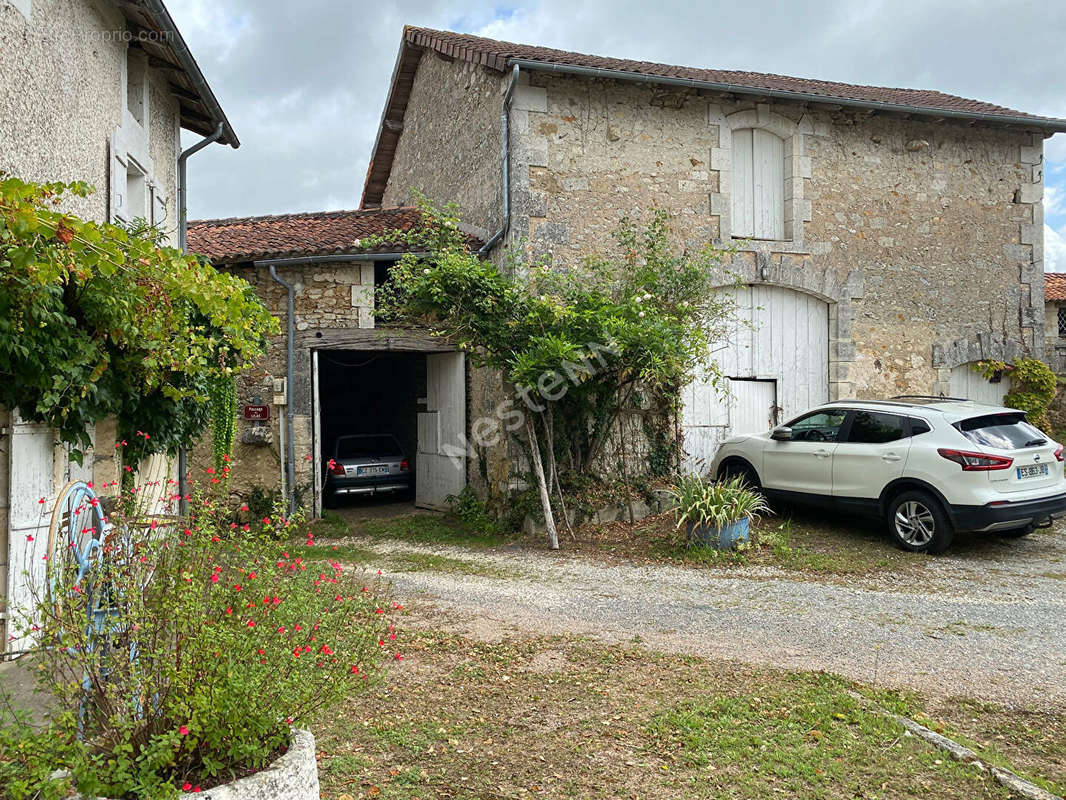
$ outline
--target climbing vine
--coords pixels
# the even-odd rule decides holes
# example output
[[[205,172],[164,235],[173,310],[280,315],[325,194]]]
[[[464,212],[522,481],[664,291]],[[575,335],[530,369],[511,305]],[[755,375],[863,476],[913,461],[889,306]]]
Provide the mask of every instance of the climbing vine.
[[[658,210],[644,228],[622,219],[606,255],[559,266],[513,258],[506,272],[472,254],[452,212],[424,207],[423,225],[409,232],[392,232],[363,246],[403,243],[409,251],[430,253],[423,260],[408,253],[391,271],[391,279],[376,292],[377,320],[421,325],[467,351],[473,364],[499,370],[514,393],[497,419],[475,420],[470,430],[506,431],[524,443],[553,548],[558,546],[550,496],[554,492],[565,518],[564,484],[590,478],[599,466],[618,464],[627,485],[625,413],[642,394],[655,400],[666,418],[679,407],[679,393],[699,365],[715,376],[716,366],[709,360],[709,343],[721,337],[733,307],[727,294],[713,291],[722,256],[711,247],[692,253],[677,253],[673,246],[669,215]],[[614,444],[619,458],[603,458]],[[667,449],[661,447],[661,462],[669,458]]]
[[[212,382],[210,394],[212,449],[215,468],[221,470],[232,452],[235,433],[237,406],[236,380],[230,375],[219,378]]]
[[[85,221],[61,210],[66,197],[87,197],[93,189],[84,183],[31,183],[0,173],[0,405],[18,410],[22,417],[54,427],[77,461],[91,441],[95,422],[116,417],[127,464],[135,466],[142,457],[157,452],[171,452],[195,439],[210,421],[212,388],[256,361],[265,349],[267,337],[277,332],[277,323],[245,280],[217,271],[207,263],[162,244],[158,231]]]
[[[1046,413],[1055,396],[1057,387],[1057,378],[1053,371],[1043,362],[1037,359],[1025,358],[1009,362],[994,360],[978,361],[974,368],[988,380],[998,373],[1010,375],[1012,389],[1004,398],[1004,406],[1025,411],[1029,421],[1044,431],[1050,433],[1052,428]]]

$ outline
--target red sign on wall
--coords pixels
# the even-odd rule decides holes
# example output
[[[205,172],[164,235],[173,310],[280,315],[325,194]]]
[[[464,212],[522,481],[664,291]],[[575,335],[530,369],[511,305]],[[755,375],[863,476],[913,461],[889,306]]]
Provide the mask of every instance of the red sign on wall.
[[[254,421],[266,421],[270,419],[270,406],[265,404],[257,405],[243,405],[243,419]]]

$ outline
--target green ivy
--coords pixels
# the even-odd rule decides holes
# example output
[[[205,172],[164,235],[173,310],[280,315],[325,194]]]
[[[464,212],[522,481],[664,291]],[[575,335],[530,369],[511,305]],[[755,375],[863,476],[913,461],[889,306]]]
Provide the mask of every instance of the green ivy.
[[[85,183],[31,183],[0,173],[0,405],[16,408],[24,418],[53,426],[78,462],[91,441],[94,423],[116,417],[127,463],[133,465],[150,453],[172,452],[196,438],[209,422],[211,389],[256,361],[279,326],[245,280],[216,270],[207,263],[161,244],[159,232],[139,226],[129,231],[118,226],[82,220],[60,210],[66,196],[86,197],[93,190]]]
[[[1051,425],[1046,413],[1055,396],[1057,388],[1057,379],[1055,373],[1043,362],[1037,359],[1025,358],[1009,362],[994,360],[978,361],[974,368],[988,380],[998,373],[1010,374],[1012,390],[1004,397],[1004,405],[1026,412],[1027,419],[1046,433],[1051,433]]]
[[[211,409],[211,425],[213,458],[215,469],[221,469],[232,454],[235,432],[237,405],[237,395],[236,382],[233,376],[229,375],[220,378],[213,382],[210,393]]]

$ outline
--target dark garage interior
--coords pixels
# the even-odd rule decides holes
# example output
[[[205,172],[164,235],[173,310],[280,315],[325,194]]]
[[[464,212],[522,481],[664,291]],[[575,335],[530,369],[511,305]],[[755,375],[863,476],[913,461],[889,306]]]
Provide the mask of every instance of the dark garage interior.
[[[318,350],[318,391],[320,419],[319,455],[324,465],[333,455],[337,437],[353,434],[392,434],[399,441],[410,464],[411,475],[416,474],[418,400],[426,396],[426,358],[424,353],[404,353],[350,350]],[[384,494],[371,497],[343,500],[344,504],[371,504],[393,502],[401,498]],[[326,470],[323,466],[323,481]]]

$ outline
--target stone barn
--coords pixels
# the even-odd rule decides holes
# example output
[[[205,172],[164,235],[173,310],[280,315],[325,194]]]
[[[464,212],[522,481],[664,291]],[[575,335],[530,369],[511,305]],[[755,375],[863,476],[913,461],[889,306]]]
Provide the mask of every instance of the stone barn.
[[[498,234],[496,255],[513,246],[563,265],[579,264],[583,255],[604,251],[621,216],[644,220],[656,206],[671,213],[679,245],[695,249],[711,242],[732,253],[722,272],[737,275],[738,326],[717,358],[729,382],[722,394],[697,379],[686,391],[683,432],[690,465],[708,461],[724,436],[764,429],[819,402],[850,397],[888,397],[904,394],[951,394],[998,402],[1009,387],[984,381],[969,365],[980,359],[1044,353],[1043,240],[1043,138],[1066,129],[1066,123],[934,91],[861,86],[746,72],[721,71],[619,60],[409,26],[404,33],[362,196],[365,209],[405,204],[416,190],[439,203],[456,202],[474,233],[486,240]]]

